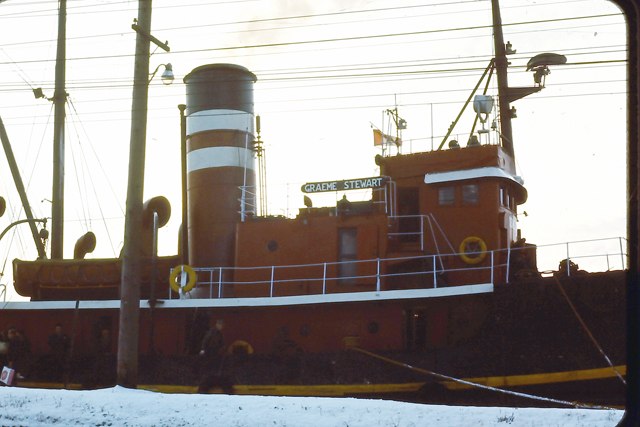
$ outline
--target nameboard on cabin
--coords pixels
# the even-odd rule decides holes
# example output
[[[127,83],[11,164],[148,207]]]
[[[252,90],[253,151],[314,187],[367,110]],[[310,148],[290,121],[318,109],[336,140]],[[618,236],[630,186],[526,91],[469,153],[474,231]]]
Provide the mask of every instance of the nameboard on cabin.
[[[385,176],[380,176],[376,177],[372,177],[351,179],[347,180],[329,181],[302,184],[301,191],[305,193],[312,193],[336,191],[367,189],[373,189],[382,187],[388,182],[389,178]]]

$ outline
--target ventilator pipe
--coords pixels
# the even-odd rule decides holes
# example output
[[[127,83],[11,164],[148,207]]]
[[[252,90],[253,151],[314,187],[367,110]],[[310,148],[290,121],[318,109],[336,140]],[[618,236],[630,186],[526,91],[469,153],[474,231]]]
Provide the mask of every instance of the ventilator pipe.
[[[79,238],[76,242],[74,249],[74,259],[84,259],[87,253],[90,253],[94,251],[96,246],[96,237],[93,232],[89,231]]]

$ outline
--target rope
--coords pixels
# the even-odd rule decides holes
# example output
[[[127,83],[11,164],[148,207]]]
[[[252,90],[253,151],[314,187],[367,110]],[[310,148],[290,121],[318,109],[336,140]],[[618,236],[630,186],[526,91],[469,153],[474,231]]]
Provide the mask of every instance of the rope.
[[[403,362],[397,361],[353,346],[352,350],[357,351],[361,353],[397,366],[403,367],[413,371],[432,376],[444,380],[452,381],[457,383],[462,384],[476,388],[497,392],[509,395],[530,399],[559,404],[582,409],[605,409],[610,410],[615,408],[597,405],[556,399],[502,389],[460,379],[413,366]]]
[[[615,368],[613,364],[596,339],[593,335],[574,305],[569,298],[564,289],[561,283],[557,277],[553,276],[556,284],[576,317],[583,328],[595,346],[608,364],[622,383],[626,386],[626,382],[619,371]]]

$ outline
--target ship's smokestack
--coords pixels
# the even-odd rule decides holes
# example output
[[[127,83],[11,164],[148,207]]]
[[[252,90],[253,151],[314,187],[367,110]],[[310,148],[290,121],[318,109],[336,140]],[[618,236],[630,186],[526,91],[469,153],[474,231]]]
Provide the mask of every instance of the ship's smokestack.
[[[255,206],[255,193],[254,188],[242,198],[242,188],[255,187],[255,163],[252,148],[254,137],[254,122],[253,85],[257,78],[244,67],[230,64],[212,64],[196,68],[184,78],[186,86],[187,174],[189,264],[195,267],[233,266],[235,243],[235,226],[247,206]]]

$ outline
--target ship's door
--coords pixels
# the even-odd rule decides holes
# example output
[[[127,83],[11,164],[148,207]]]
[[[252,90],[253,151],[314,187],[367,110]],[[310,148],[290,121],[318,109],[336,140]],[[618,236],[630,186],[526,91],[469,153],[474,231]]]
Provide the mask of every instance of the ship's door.
[[[406,322],[406,349],[412,351],[423,350],[426,346],[426,331],[427,329],[426,314],[424,310],[417,309],[405,310]]]
[[[417,187],[400,187],[398,190],[398,211],[399,219],[398,230],[400,234],[400,240],[403,242],[417,242],[420,236],[419,199],[419,191]]]
[[[357,274],[357,265],[355,261],[357,260],[357,228],[353,227],[338,228],[338,277],[342,279],[338,282],[343,285],[351,284],[355,283],[355,277]]]
[[[420,350],[441,348],[447,345],[449,321],[448,322],[449,313],[447,307],[431,307],[427,310],[426,308],[406,310],[406,346],[407,350],[420,351]]]

